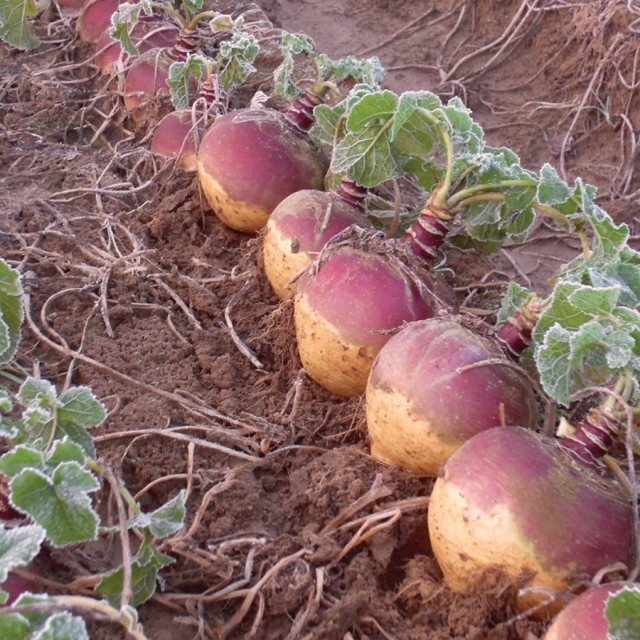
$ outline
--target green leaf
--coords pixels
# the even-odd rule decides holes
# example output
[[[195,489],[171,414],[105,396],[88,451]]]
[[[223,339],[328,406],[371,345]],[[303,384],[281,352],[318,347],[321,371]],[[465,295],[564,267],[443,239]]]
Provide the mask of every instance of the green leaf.
[[[637,640],[640,636],[640,587],[629,585],[609,597],[606,604],[605,611],[605,615],[609,625],[608,636],[608,640]]]
[[[616,225],[608,214],[598,206],[594,205],[589,216],[589,221],[594,233],[594,237],[592,243],[593,260],[609,261],[616,258],[622,249],[626,244],[629,234],[629,228],[624,224]]]
[[[13,406],[12,398],[6,389],[0,388],[0,411],[9,412],[12,410]]]
[[[471,246],[490,248],[498,248],[508,236],[518,242],[525,238],[535,218],[532,202],[536,192],[536,177],[521,167],[517,156],[509,149],[484,146],[481,153],[466,158],[467,168],[464,183],[459,185],[453,194],[459,207],[462,207],[461,216],[464,223],[464,230],[471,238]]]
[[[233,30],[234,26],[234,22],[233,17],[229,14],[218,14],[208,23],[213,33],[215,33]]]
[[[169,68],[167,81],[171,94],[171,98],[173,105],[176,110],[188,107],[190,103],[190,89],[193,79],[199,80],[202,78],[208,63],[206,58],[198,54],[189,53],[185,62],[178,61],[173,62]]]
[[[275,93],[284,97],[293,98],[297,96],[300,92],[293,81],[294,61],[294,56],[302,54],[310,54],[314,52],[315,46],[312,39],[305,34],[301,33],[295,34],[284,32],[281,42],[280,47],[283,54],[283,59],[281,63],[273,72],[274,88]]]
[[[156,538],[160,539],[165,538],[175,533],[182,528],[186,512],[185,507],[184,498],[186,493],[183,489],[179,494],[157,509],[149,514],[140,514],[131,522],[131,526],[139,528],[148,528],[149,532]]]
[[[531,206],[512,213],[507,220],[505,225],[506,229],[506,236],[510,238],[514,242],[520,242],[524,241],[535,220],[535,212]]]
[[[36,557],[45,538],[45,532],[39,525],[24,525],[10,529],[0,527],[0,583],[3,583],[7,578],[9,573],[14,567],[25,566]]]
[[[404,171],[415,176],[419,185],[427,192],[432,191],[434,187],[442,181],[445,171],[443,167],[430,160],[424,160],[421,158],[415,157],[408,160],[404,165]]]
[[[20,329],[23,319],[22,294],[23,293],[18,272],[10,267],[6,262],[0,259],[0,364],[9,362],[15,354],[20,340]],[[0,17],[2,11],[0,8]]]
[[[0,457],[0,471],[10,479],[22,471],[23,469],[34,468],[43,470],[45,466],[44,454],[40,451],[23,445],[19,445]]]
[[[362,85],[357,85],[352,90],[347,97],[336,105],[332,106],[321,104],[314,108],[314,124],[309,132],[309,136],[318,146],[332,149],[337,135],[338,126],[340,126],[342,136],[345,132],[344,127],[346,123],[346,114],[353,104],[360,100],[364,96],[368,95],[372,92],[369,87]]]
[[[132,586],[133,595],[132,605],[137,607],[145,602],[155,593],[158,580],[158,574],[161,569],[173,563],[174,559],[156,550],[146,539],[131,562]],[[121,566],[114,571],[104,575],[96,587],[96,592],[102,595],[115,607],[119,607],[123,586],[123,570]]]
[[[100,425],[106,418],[106,410],[103,404],[98,400],[89,387],[72,387],[59,396],[57,404],[57,420],[60,427],[65,431],[72,426],[78,426],[86,428],[91,428]]]
[[[550,164],[544,164],[540,173],[540,180],[537,189],[536,200],[542,204],[548,205],[552,206],[566,201],[572,194],[568,186],[559,176],[556,170]]]
[[[238,32],[233,34],[231,38],[222,42],[216,59],[219,70],[219,82],[223,89],[229,92],[243,84],[250,75],[256,70],[252,63],[258,55],[260,48],[256,39],[253,35]]]
[[[35,17],[38,11],[38,7],[35,0],[3,0],[0,4],[0,39],[12,46],[19,49],[24,50],[32,49],[40,44],[40,40],[34,34],[28,21],[28,18]]]
[[[430,152],[435,144],[440,143],[440,137],[437,126],[424,115],[425,111],[430,112],[441,107],[441,103],[437,95],[424,91],[419,92],[404,92],[398,99],[393,122],[390,133],[391,140],[395,143],[395,147],[404,155],[422,156]]]
[[[66,391],[58,398],[56,389],[50,382],[29,377],[19,389],[17,400],[26,408],[23,412],[21,425],[20,436],[14,439],[14,443],[25,442],[42,447],[48,446],[52,441],[66,437],[82,447],[89,457],[95,458],[95,449],[92,438],[86,430],[103,423],[107,412],[88,387],[73,387]]]
[[[0,637],[4,640],[14,639],[43,640],[90,640],[83,619],[65,611],[54,611],[42,609],[11,616],[0,616]],[[55,605],[56,601],[48,595],[24,593],[16,601],[14,606],[44,605],[48,604]],[[13,617],[15,620],[6,620]]]
[[[139,52],[131,39],[130,34],[134,26],[138,23],[141,11],[145,10],[148,16],[152,14],[152,8],[146,2],[130,3],[126,2],[119,5],[111,16],[111,21],[109,31],[111,38],[120,43],[123,51],[132,56],[137,56]]]
[[[571,333],[559,325],[553,325],[544,335],[543,341],[536,350],[536,363],[541,383],[546,393],[552,398],[565,405],[569,404],[569,365],[571,346]]]
[[[315,45],[312,39],[306,33],[294,33],[284,32],[282,36],[281,45],[282,50],[293,55],[305,54],[312,54],[315,50]]]
[[[56,546],[63,546],[76,542],[93,540],[97,537],[98,517],[92,507],[88,494],[98,489],[99,485],[94,476],[76,462],[65,462],[58,465],[49,478],[44,472],[33,469],[24,469],[11,480],[11,502],[22,511],[28,514],[45,529],[49,540]]]
[[[57,392],[54,385],[48,381],[29,377],[24,381],[19,390],[17,396],[17,400],[24,406],[35,405],[43,408],[52,410],[55,408],[57,400]]]
[[[352,106],[346,120],[347,132],[334,148],[331,170],[340,174],[346,174],[358,184],[364,187],[372,187],[401,173],[401,168],[391,149],[390,131],[397,103],[397,97],[390,91],[368,94]]]
[[[330,149],[333,147],[337,129],[345,109],[342,109],[342,114],[338,108],[329,106],[324,104],[320,104],[314,108],[314,124],[309,131],[308,134],[312,140],[318,147]]]
[[[620,374],[628,368],[635,368],[637,359],[640,355],[640,315],[636,310],[618,306],[620,291],[619,287],[596,288],[573,282],[560,282],[554,289],[551,300],[540,317],[533,332],[535,347],[534,356],[543,388],[555,400],[564,405],[568,405],[570,395],[586,387],[604,383],[615,374]]]
[[[83,619],[68,612],[57,612],[49,615],[41,629],[33,635],[33,640],[89,640],[89,636]]]
[[[275,94],[291,99],[296,97],[300,92],[292,80],[294,68],[294,62],[292,57],[286,56],[278,67],[273,71],[273,89]]]
[[[514,282],[512,280],[508,285],[505,293],[502,299],[501,306],[497,314],[496,325],[502,325],[528,300],[531,295],[530,291]]]
[[[203,0],[182,0],[182,6],[185,11],[192,15],[199,13],[203,10]]]
[[[378,58],[374,57],[366,59],[360,59],[353,56],[349,56],[345,58],[334,60],[324,53],[321,53],[315,56],[315,60],[320,73],[320,80],[330,80],[341,81],[351,77],[357,83],[364,84],[374,89],[377,89],[384,76],[384,70]]]
[[[398,99],[393,92],[386,90],[384,91],[371,93],[364,96],[351,106],[347,119],[346,125],[348,130],[352,133],[361,133],[370,128],[374,128],[378,129],[384,126],[389,126],[394,121],[390,120],[395,113],[398,103]]]
[[[90,458],[95,458],[95,447],[92,439],[86,430],[102,424],[106,417],[106,410],[103,404],[99,401],[89,387],[72,387],[61,394],[57,401],[56,416],[57,429],[54,437],[59,438],[66,436],[72,441],[79,445]]]
[[[0,615],[0,637],[4,640],[29,640],[31,635],[31,626],[28,620],[23,615],[17,614],[8,615]]]
[[[83,467],[86,461],[86,457],[82,448],[76,443],[67,438],[55,442],[47,458],[47,465],[54,468],[63,462],[76,462]]]

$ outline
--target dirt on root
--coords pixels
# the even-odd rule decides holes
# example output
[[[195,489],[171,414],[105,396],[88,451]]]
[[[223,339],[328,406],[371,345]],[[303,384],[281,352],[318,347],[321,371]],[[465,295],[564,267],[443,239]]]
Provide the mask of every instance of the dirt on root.
[[[88,384],[109,408],[108,421],[95,432],[100,458],[112,466],[148,511],[189,485],[186,531],[163,544],[177,562],[163,571],[165,588],[139,610],[148,638],[369,639],[541,639],[546,624],[514,613],[509,590],[461,596],[447,589],[429,546],[425,515],[432,482],[376,463],[369,457],[362,397],[346,400],[328,394],[305,376],[296,352],[291,303],[278,303],[259,267],[260,240],[228,230],[210,213],[194,178],[158,161],[145,150],[146,127],[133,124],[118,106],[117,83],[97,76],[85,61],[91,49],[74,39],[73,22],[50,15],[36,22],[45,44],[34,52],[20,53],[0,45],[0,251],[23,275],[29,303],[19,363],[58,383]],[[310,34],[319,48],[333,55],[379,55],[388,72],[386,84],[394,90],[427,89],[465,99],[493,144],[511,146],[532,170],[549,161],[571,177],[580,175],[600,187],[600,204],[633,227],[640,191],[636,141],[640,127],[637,14],[623,3],[505,2],[434,1],[264,0],[260,3],[275,25]],[[553,270],[577,249],[570,240],[540,224],[533,240],[482,259],[451,248],[448,259],[463,308],[490,322],[498,297],[509,279],[544,289]],[[111,569],[120,561],[116,537],[75,550],[48,550],[40,562],[42,575],[60,583]],[[93,623],[92,638],[123,638],[120,629]],[[104,513],[115,523],[113,499],[106,486],[98,497]]]

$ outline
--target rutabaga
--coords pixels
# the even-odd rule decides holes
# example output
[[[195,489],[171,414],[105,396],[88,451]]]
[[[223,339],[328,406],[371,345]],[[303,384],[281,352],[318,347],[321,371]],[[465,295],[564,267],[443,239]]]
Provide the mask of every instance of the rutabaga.
[[[479,236],[474,206],[492,207],[492,225],[491,246],[497,246],[507,237],[521,238],[533,221],[532,202],[537,182],[534,175],[520,168],[516,157],[506,150],[495,150],[484,145],[482,131],[459,100],[453,98],[446,106],[430,92],[410,92],[397,96],[390,91],[375,91],[359,86],[341,103],[332,108],[324,105],[315,108],[316,123],[311,136],[325,146],[333,143],[331,171],[345,173],[361,187],[371,187],[407,172],[415,172],[420,181],[432,190],[427,202],[402,240],[388,240],[381,252],[390,256],[402,250],[415,256],[412,263],[432,267],[455,212],[459,214],[463,223]],[[434,308],[427,315],[399,314],[373,330],[365,318],[362,332],[357,333],[355,313],[334,311],[332,301],[338,294],[324,285],[314,285],[314,280],[323,278],[322,271],[332,266],[333,254],[318,263],[300,285],[295,300],[297,341],[303,365],[313,379],[327,389],[342,395],[352,395],[364,391],[373,359],[393,332],[405,322],[432,317]],[[355,241],[349,261],[345,259],[349,247],[340,250],[345,270],[339,281],[346,287],[345,297],[354,309],[366,309],[369,317],[383,317],[389,291],[382,294],[373,283],[368,287],[359,286],[358,271],[367,270],[363,248]],[[333,347],[326,343],[320,351],[312,343],[319,326],[324,334],[334,336]],[[438,276],[431,276],[434,297],[448,303],[453,296],[439,293]],[[335,374],[342,371],[342,382],[338,385]],[[487,245],[489,237],[486,232],[481,236]],[[399,275],[395,279],[400,287],[403,279]],[[424,275],[416,275],[417,279],[424,281]]]
[[[633,549],[633,509],[617,482],[605,477],[601,461],[621,431],[628,401],[635,396],[640,355],[640,315],[636,309],[639,299],[640,255],[627,246],[628,228],[615,225],[604,211],[593,206],[591,196],[579,185],[584,195],[580,214],[575,207],[571,216],[582,216],[593,227],[591,245],[584,247],[583,255],[562,268],[550,297],[538,302],[537,319],[531,332],[531,349],[545,392],[559,404],[567,406],[577,394],[584,397],[594,385],[609,385],[612,389],[599,406],[590,409],[574,431],[558,439],[545,438],[517,429],[492,429],[469,440],[447,461],[431,495],[429,511],[429,530],[434,552],[448,583],[455,590],[472,591],[492,578],[526,588],[519,602],[522,607],[548,597],[551,601],[580,575],[591,575],[611,563],[620,562],[631,568]],[[512,287],[500,315],[508,316],[529,293]]]
[[[307,134],[314,121],[313,110],[334,87],[333,81],[350,76],[372,82],[378,82],[377,66],[370,61],[357,62],[352,57],[334,62],[325,56],[315,54],[312,43],[306,35],[284,34],[282,45],[285,60],[274,72],[275,93],[294,97],[285,113],[269,109],[242,109],[227,114],[216,121],[204,136],[198,155],[198,173],[201,186],[215,214],[229,227],[243,232],[255,232],[264,227],[271,213],[284,198],[297,191],[308,189],[322,190],[327,169],[326,161]],[[311,55],[316,62],[317,74],[311,87],[303,93],[298,90],[292,95],[294,86],[290,79],[294,53]]]

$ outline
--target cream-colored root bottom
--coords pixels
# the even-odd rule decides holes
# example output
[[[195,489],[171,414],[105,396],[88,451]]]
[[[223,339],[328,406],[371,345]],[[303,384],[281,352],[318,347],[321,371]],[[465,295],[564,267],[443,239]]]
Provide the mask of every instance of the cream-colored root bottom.
[[[371,453],[374,458],[389,465],[404,468],[420,476],[435,477],[441,467],[460,445],[456,443],[444,442],[440,436],[432,430],[430,422],[414,413],[406,397],[395,391],[386,390],[373,384],[370,378],[366,391],[366,412],[367,426],[371,443]]]
[[[293,278],[303,270],[312,261],[306,252],[292,253],[291,248],[291,241],[283,236],[277,228],[271,224],[267,224],[263,242],[263,250],[264,270],[267,278],[272,288],[279,299],[284,300],[294,295],[297,287],[297,282],[291,282]]]
[[[254,233],[260,230],[267,222],[270,212],[249,203],[231,199],[216,180],[206,173],[201,163],[198,161],[198,176],[201,187],[211,207],[218,218],[227,226],[238,231]]]
[[[324,388],[335,394],[348,397],[364,393],[371,365],[378,351],[371,348],[355,346],[344,341],[336,329],[317,313],[309,304],[305,294],[297,294],[295,298],[295,320],[297,343],[302,363],[309,376]]]
[[[429,536],[435,556],[442,570],[447,584],[452,590],[464,593],[501,584],[510,583],[521,588],[538,587],[559,593],[566,588],[571,577],[568,573],[542,567],[531,544],[524,540],[509,512],[503,505],[496,505],[491,512],[480,512],[469,506],[457,487],[443,478],[438,478],[430,498],[428,517]],[[545,602],[549,596],[545,593],[523,593],[516,601],[517,608],[522,611]],[[561,605],[557,601],[536,612],[536,616],[546,616],[558,610]]]
[[[573,640],[572,638],[568,638],[560,636],[555,624],[551,626],[543,637],[543,640]]]

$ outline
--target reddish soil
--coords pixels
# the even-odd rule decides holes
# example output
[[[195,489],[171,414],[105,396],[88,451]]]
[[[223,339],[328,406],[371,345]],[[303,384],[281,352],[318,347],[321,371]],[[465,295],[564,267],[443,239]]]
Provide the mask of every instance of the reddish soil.
[[[72,383],[90,385],[111,411],[107,422],[95,432],[100,453],[134,493],[145,490],[139,501],[151,510],[191,482],[186,535],[166,542],[162,548],[178,561],[163,572],[165,589],[139,610],[148,638],[232,638],[340,640],[373,638],[497,640],[542,638],[546,625],[512,611],[510,591],[459,596],[446,588],[428,543],[426,512],[431,482],[376,463],[369,456],[361,397],[346,401],[326,393],[304,375],[296,352],[290,304],[278,304],[259,268],[260,241],[222,227],[200,197],[195,178],[160,165],[144,151],[144,127],[134,128],[121,109],[103,130],[99,130],[118,97],[87,64],[63,68],[86,59],[88,48],[73,39],[72,23],[57,20],[47,36],[44,21],[37,26],[46,43],[26,55],[0,45],[0,248],[2,256],[20,269],[31,301],[19,363],[62,385],[70,369]],[[497,40],[519,10],[521,2],[494,0],[482,2],[264,0],[261,4],[275,25],[312,35],[318,47],[334,56],[373,51],[390,70],[386,84],[394,90],[425,89],[465,98],[493,144],[511,146],[533,170],[548,161],[599,186],[603,206],[631,225],[640,190],[636,141],[640,128],[638,35],[629,28],[636,16],[622,3],[599,12],[600,3],[528,2],[533,8],[504,50]],[[478,291],[469,286],[484,277],[501,282],[514,279],[542,288],[562,257],[572,253],[565,239],[541,226],[535,240],[485,259],[450,250],[462,302],[470,309],[493,309],[501,288]],[[48,552],[42,561],[42,574],[61,583],[112,568],[119,561],[116,537],[105,544]],[[95,638],[122,638],[118,628],[92,625]],[[235,345],[227,323],[260,363],[256,367]],[[106,486],[100,497],[106,514],[114,512]]]

